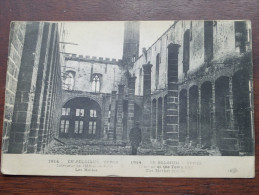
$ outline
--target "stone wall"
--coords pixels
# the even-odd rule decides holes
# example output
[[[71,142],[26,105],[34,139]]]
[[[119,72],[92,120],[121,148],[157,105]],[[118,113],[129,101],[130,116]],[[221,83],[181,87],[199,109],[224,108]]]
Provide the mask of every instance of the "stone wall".
[[[16,22],[11,24],[11,31],[7,79],[6,99],[8,103],[6,104],[5,113],[5,119],[3,142],[3,151],[11,153],[34,153],[44,151],[45,146],[49,143],[55,133],[55,129],[59,122],[55,118],[60,111],[61,107],[60,97],[61,95],[61,75],[59,59],[59,41],[57,24],[44,22],[28,22],[24,23]],[[9,93],[10,89],[13,92],[11,97]]]
[[[20,68],[22,52],[23,52],[23,47],[26,28],[26,24],[22,22],[18,23],[12,22],[11,25],[10,38],[9,45],[9,49],[8,64],[6,78],[6,84],[5,105],[5,109],[3,133],[2,148],[3,152],[6,152],[8,149],[10,133],[12,119],[16,93],[18,77]]]
[[[112,90],[118,91],[118,85],[120,82],[123,75],[124,70],[122,68],[121,64],[121,60],[118,60],[106,58],[101,58],[93,57],[91,58],[88,56],[85,57],[72,55],[67,57],[62,69],[63,77],[63,89],[65,89],[65,80],[66,78],[64,74],[68,72],[74,72],[74,85],[72,90],[81,91],[93,92],[92,89],[92,83],[93,75],[97,74],[100,75],[100,93],[111,93]]]
[[[204,59],[204,21],[178,21],[173,24],[154,44],[147,49],[147,59],[142,55],[137,59],[131,72],[133,75],[133,73],[137,76],[136,81],[136,87],[135,91],[136,95],[143,95],[143,77],[144,76],[140,77],[141,73],[139,72],[143,71],[142,66],[148,62],[153,65],[151,72],[151,81],[152,79],[151,88],[152,94],[167,87],[167,81],[168,53],[167,48],[170,43],[176,44],[180,45],[179,51],[178,62],[178,76],[179,82],[183,82],[188,76],[196,73],[201,68],[205,66]],[[213,21],[213,62],[217,63],[221,63],[227,58],[235,56],[240,56],[240,52],[236,50],[235,41],[235,22],[225,21]],[[183,71],[183,56],[184,34],[187,29],[191,30],[190,31],[190,62],[189,69],[186,75]],[[159,83],[157,89],[155,84],[156,76],[156,58],[157,54],[160,54],[159,77]],[[247,20],[248,42],[251,37],[249,34],[251,30],[251,24]],[[251,49],[251,44],[247,44],[248,49]]]
[[[135,94],[143,96],[145,91],[142,86],[145,82],[143,75],[143,65],[147,64],[151,65],[151,96],[148,100],[152,100],[151,113],[152,138],[159,142],[161,131],[166,144],[172,146],[179,146],[179,141],[199,147],[203,146],[212,148],[219,147],[223,155],[238,155],[239,151],[251,152],[253,144],[253,136],[251,132],[253,128],[250,124],[253,119],[248,117],[241,120],[240,116],[252,116],[251,98],[249,99],[250,92],[248,87],[252,81],[251,40],[251,25],[249,21],[177,21],[152,45],[138,58],[130,72],[131,74],[136,76],[136,81]],[[232,136],[226,135],[225,131],[230,131],[234,134]],[[244,100],[239,100],[239,93],[244,95]],[[224,84],[225,88],[222,92],[220,90]],[[247,109],[241,109],[242,106]]]

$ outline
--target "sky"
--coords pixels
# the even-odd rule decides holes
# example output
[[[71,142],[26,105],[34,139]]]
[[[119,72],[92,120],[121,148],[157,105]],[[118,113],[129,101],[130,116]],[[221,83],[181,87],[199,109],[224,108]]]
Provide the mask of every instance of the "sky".
[[[121,59],[123,50],[124,26],[124,22],[69,22],[64,24],[65,32],[65,37],[64,42],[77,44],[78,45],[65,44],[66,47],[65,52],[70,53],[78,54],[78,55],[102,57]],[[143,47],[149,48],[173,23],[173,21],[141,21],[140,24],[140,56]]]

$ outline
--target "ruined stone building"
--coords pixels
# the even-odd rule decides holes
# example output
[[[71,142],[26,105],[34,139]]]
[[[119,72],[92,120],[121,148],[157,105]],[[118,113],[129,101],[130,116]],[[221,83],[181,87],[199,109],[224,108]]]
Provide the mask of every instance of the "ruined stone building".
[[[8,65],[6,79],[6,85],[5,108],[2,147],[2,151],[10,153],[31,153],[42,152],[46,146],[51,140],[59,126],[59,119],[61,103],[61,77],[59,49],[59,34],[58,24],[43,22],[13,22],[11,25],[9,48]]]
[[[139,41],[140,33],[139,22],[125,22],[123,52],[122,60],[118,60],[100,57],[84,56],[60,52],[59,39],[62,39],[62,30],[54,23],[15,23],[14,30],[11,34],[6,86],[6,99],[3,136],[3,151],[13,153],[29,153],[42,152],[53,137],[102,140],[117,143],[128,142],[128,135],[130,130],[136,122],[140,122],[143,140],[143,147],[149,147],[154,143],[159,143],[165,148],[170,150],[180,146],[190,145],[199,148],[218,148],[223,155],[239,155],[239,153],[252,154],[254,145],[252,89],[251,32],[250,22],[244,21],[177,21],[148,48],[143,50],[143,54],[139,56]]]
[[[63,79],[62,113],[59,137],[72,137],[107,140],[119,142],[128,140],[128,133],[136,121],[140,121],[145,144],[159,142],[168,148],[172,148],[187,144],[197,147],[214,148],[219,148],[223,155],[236,155],[240,152],[253,152],[253,134],[252,79],[251,44],[251,27],[249,22],[243,21],[178,21],[173,24],[159,39],[139,56],[139,22],[125,22],[123,53],[122,60],[111,59],[67,54],[65,58],[65,63],[62,67]]]

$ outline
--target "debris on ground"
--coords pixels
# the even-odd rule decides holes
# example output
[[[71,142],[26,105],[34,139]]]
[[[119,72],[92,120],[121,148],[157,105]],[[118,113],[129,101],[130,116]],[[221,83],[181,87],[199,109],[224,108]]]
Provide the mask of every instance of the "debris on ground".
[[[49,145],[45,150],[45,154],[49,154],[64,155],[64,154],[71,155],[131,155],[131,147],[129,143],[120,141],[121,142],[102,140],[90,140],[86,139],[66,138],[58,138],[60,139],[55,138]],[[169,151],[166,146],[160,143],[153,142],[147,147],[141,145],[138,149],[138,155],[155,155],[178,156],[211,156],[220,155],[220,151],[213,150],[203,149],[191,146],[187,147],[178,147],[177,151]]]

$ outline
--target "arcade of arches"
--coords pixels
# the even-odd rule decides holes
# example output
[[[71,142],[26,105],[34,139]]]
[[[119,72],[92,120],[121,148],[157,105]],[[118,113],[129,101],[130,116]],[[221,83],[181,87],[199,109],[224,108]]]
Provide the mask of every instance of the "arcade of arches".
[[[199,85],[193,85],[188,88],[182,88],[179,93],[179,142],[185,144],[190,143],[194,146],[205,148],[219,147],[222,153],[226,155],[241,152],[251,152],[253,151],[251,123],[252,112],[251,105],[251,84],[247,75],[244,75],[244,71],[238,71],[232,77],[222,76],[213,81],[205,81]],[[167,114],[168,106],[166,102],[168,100],[167,96],[152,99],[152,104],[151,108],[152,112],[152,133],[151,138],[157,141],[166,140]]]
[[[206,81],[199,85],[194,85],[189,88],[185,88],[181,89],[179,97],[180,100],[179,105],[179,141],[182,142],[190,141],[195,145],[206,148],[218,146],[226,155],[231,151],[253,151],[252,141],[251,118],[252,113],[251,106],[251,92],[250,83],[248,79],[249,77],[242,71],[238,71],[232,77],[222,76],[213,81]]]

